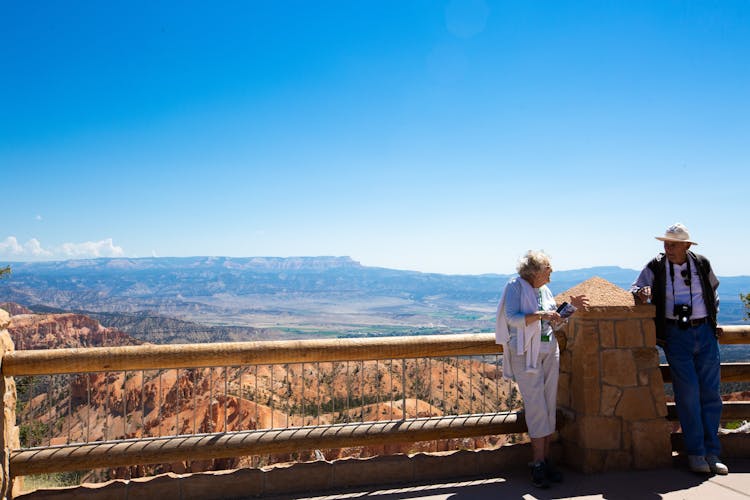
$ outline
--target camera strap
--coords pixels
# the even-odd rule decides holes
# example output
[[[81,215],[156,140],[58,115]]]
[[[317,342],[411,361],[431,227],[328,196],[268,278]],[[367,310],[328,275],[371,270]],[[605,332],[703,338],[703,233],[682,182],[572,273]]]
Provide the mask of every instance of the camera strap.
[[[541,286],[538,290],[538,311],[544,311],[542,291]],[[550,342],[550,335],[542,333],[541,338],[541,342]],[[543,333],[544,330],[544,321],[540,319],[540,328]]]
[[[690,263],[690,257],[686,255],[686,270],[689,289],[690,295],[690,303],[691,311],[693,306],[692,283],[692,277]],[[676,304],[675,295],[674,274],[674,268],[673,263],[669,260],[670,275],[672,287],[673,304]]]

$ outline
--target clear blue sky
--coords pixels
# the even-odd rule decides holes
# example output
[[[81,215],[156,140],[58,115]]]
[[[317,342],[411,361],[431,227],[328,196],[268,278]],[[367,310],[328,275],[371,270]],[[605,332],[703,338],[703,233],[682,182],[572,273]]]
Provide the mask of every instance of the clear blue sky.
[[[558,270],[611,264],[638,269],[662,247],[653,237],[675,221],[685,223],[720,275],[750,275],[750,236],[746,221],[750,183],[750,1],[386,1],[180,1],[74,2],[5,0],[0,5],[0,262],[120,255],[130,257],[207,255],[238,256],[348,255],[366,265],[447,273],[510,273],[526,249],[545,249]]]

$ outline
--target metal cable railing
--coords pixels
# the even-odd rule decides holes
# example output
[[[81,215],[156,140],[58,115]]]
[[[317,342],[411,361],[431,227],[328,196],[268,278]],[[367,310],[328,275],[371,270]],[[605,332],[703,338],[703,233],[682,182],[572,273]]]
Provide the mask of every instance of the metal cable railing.
[[[331,362],[295,363],[72,373],[68,374],[16,376],[19,404],[18,419],[23,449],[135,439],[188,436],[215,433],[328,426],[340,424],[492,413],[512,410],[510,396],[515,387],[501,378],[500,355],[479,355],[475,357],[461,356]]]
[[[491,334],[372,339],[322,340],[167,346],[145,346],[10,352],[4,357],[3,372],[16,378],[19,399],[18,416],[22,446],[13,452],[13,471],[17,475],[56,470],[75,470],[86,467],[153,463],[184,458],[213,458],[277,452],[291,447],[326,448],[520,432],[525,432],[525,424],[511,411],[517,399],[515,385],[501,379],[500,350]]]

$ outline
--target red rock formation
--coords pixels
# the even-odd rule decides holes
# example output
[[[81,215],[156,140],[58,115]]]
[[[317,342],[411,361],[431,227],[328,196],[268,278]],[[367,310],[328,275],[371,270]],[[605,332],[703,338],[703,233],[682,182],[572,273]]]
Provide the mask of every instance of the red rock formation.
[[[23,314],[33,314],[33,311],[19,304],[12,302],[4,302],[0,304],[0,309],[4,309],[6,311],[12,316]]]
[[[70,313],[62,314],[21,314],[12,316],[8,329],[17,350],[113,346],[142,344],[142,342],[120,331],[104,327],[97,321],[85,315]]]

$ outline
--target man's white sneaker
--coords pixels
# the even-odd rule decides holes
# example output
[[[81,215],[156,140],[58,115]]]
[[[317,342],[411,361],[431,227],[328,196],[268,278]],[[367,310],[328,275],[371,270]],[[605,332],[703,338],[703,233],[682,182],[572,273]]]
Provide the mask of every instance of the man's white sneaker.
[[[711,469],[705,457],[698,455],[688,455],[688,462],[689,468],[692,472],[706,474],[711,474]]]
[[[710,471],[715,474],[722,475],[727,475],[729,471],[727,465],[723,464],[718,456],[714,455],[707,455],[706,458]]]

